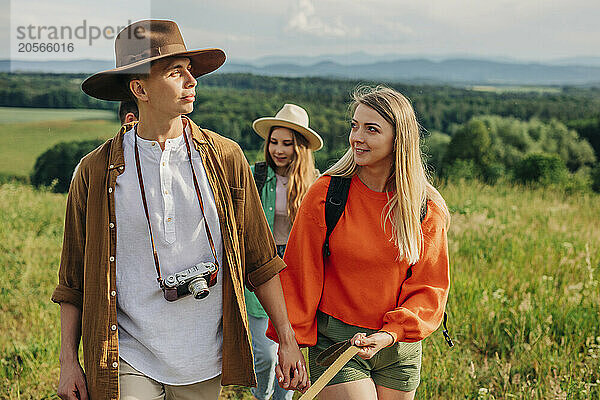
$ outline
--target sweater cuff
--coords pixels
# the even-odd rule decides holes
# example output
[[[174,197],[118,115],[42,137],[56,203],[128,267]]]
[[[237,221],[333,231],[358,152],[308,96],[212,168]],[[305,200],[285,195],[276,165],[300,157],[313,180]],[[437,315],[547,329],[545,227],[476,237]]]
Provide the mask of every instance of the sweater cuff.
[[[59,284],[55,289],[52,295],[51,300],[55,303],[59,304],[63,302],[72,304],[81,310],[83,306],[83,293],[79,290],[75,289]]]
[[[406,335],[405,331],[402,326],[397,325],[393,324],[384,324],[380,331],[383,332],[387,333],[394,337],[394,343],[403,341],[405,339]]]
[[[395,333],[385,330],[380,330],[379,332],[385,333],[391,336],[393,340],[393,342],[389,345],[385,347],[389,347],[391,346],[397,342],[397,335]]]
[[[278,256],[276,256],[252,272],[248,275],[247,280],[249,284],[247,286],[250,291],[254,291],[258,287],[268,281],[284,269],[286,266],[282,259]]]

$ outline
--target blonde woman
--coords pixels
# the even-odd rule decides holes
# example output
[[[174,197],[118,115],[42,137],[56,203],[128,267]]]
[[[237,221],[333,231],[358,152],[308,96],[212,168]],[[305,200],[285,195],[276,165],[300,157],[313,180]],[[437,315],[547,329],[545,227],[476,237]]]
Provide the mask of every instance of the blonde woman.
[[[283,256],[292,224],[297,214],[302,199],[317,176],[312,152],[322,148],[322,138],[310,128],[308,114],[303,108],[293,104],[285,104],[275,117],[264,117],[253,122],[253,130],[265,140],[264,152],[265,162],[255,164],[252,168],[261,198],[263,208],[274,237],[279,255]],[[253,396],[259,400],[269,399],[273,394],[273,400],[292,399],[293,392],[280,387],[275,376],[275,366],[277,359],[277,344],[265,336],[268,321],[268,317],[255,295],[246,289],[246,301],[253,348],[255,369],[257,377],[257,387],[252,389]]]
[[[443,198],[429,182],[422,162],[419,144],[419,127],[411,104],[401,93],[384,87],[358,89],[354,94],[349,138],[350,150],[312,186],[303,201],[291,232],[285,257],[287,268],[280,274],[290,318],[299,345],[309,346],[310,379],[313,383],[326,369],[315,363],[316,356],[324,349],[337,342],[349,339],[360,348],[359,353],[330,382],[319,395],[319,400],[340,399],[413,399],[420,381],[421,341],[435,330],[441,323],[449,289],[449,270],[446,233],[449,221],[449,214]],[[324,256],[322,251],[326,234],[325,201],[332,175],[351,178],[345,210],[329,238],[330,256]],[[270,327],[267,335],[276,339],[275,331]]]

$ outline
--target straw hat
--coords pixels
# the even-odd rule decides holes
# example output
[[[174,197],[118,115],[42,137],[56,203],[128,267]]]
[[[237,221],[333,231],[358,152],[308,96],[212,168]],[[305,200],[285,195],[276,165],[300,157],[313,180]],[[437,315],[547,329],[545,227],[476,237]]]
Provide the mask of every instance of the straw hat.
[[[115,41],[116,68],[97,73],[87,78],[82,84],[82,90],[87,94],[98,99],[120,101],[131,100],[132,96],[127,86],[126,78],[128,74],[150,72],[150,62],[168,57],[186,57],[190,59],[192,69],[191,72],[194,77],[198,77],[216,70],[225,62],[225,54],[222,50],[213,48],[188,51],[184,42],[178,26],[174,21],[164,20],[142,20],[129,25],[118,34]]]
[[[254,121],[252,127],[256,133],[266,140],[267,139],[271,128],[275,126],[289,128],[297,132],[309,141],[309,148],[314,151],[321,149],[323,145],[323,140],[316,132],[309,127],[309,118],[307,113],[302,107],[292,104],[285,104],[277,113],[274,117],[266,117],[260,118]]]

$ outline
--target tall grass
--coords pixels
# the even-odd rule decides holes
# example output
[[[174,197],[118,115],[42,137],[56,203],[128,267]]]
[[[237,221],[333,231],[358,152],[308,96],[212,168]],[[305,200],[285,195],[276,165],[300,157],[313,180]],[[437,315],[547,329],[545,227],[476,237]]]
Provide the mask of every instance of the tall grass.
[[[441,188],[453,215],[449,237],[452,268],[452,286],[448,309],[451,329],[458,345],[449,351],[438,333],[426,342],[423,364],[423,383],[419,391],[420,398],[527,399],[583,399],[600,398],[600,288],[598,284],[600,272],[600,196],[590,194],[567,195],[552,189],[524,190],[518,187],[492,187],[471,183],[462,183]]]
[[[600,196],[591,194],[567,195],[555,190],[501,186],[491,187],[474,183],[456,183],[441,188],[452,213],[449,248],[452,268],[452,286],[448,309],[450,331],[457,346],[448,350],[440,332],[436,332],[424,342],[422,383],[417,392],[419,399],[600,399],[600,289],[598,285],[600,267]],[[0,279],[0,399],[54,399],[58,375],[59,327],[59,308],[48,300],[57,280],[57,268],[62,237],[65,196],[32,189],[25,185],[5,184],[0,187]],[[246,389],[226,388],[222,398],[250,398]]]

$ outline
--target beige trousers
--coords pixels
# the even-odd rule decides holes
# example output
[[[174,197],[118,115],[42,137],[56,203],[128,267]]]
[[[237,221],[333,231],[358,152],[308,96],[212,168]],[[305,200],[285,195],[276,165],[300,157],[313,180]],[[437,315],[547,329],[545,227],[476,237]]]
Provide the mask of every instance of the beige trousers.
[[[146,376],[132,367],[122,359],[120,359],[119,372],[120,396],[120,400],[217,400],[220,394],[221,388],[220,382],[221,375],[211,379],[191,385],[175,386],[162,384]]]

